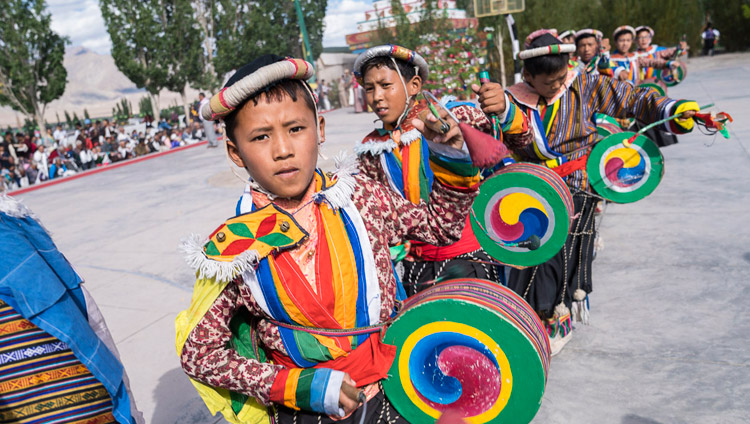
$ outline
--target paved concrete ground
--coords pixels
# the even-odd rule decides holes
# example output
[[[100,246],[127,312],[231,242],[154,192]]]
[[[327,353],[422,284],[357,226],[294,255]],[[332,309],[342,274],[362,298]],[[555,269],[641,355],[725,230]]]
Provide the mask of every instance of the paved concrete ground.
[[[665,149],[666,176],[654,194],[637,204],[609,206],[602,226],[605,248],[595,262],[591,326],[577,326],[569,346],[553,360],[544,401],[535,423],[735,423],[750,422],[750,354],[748,350],[746,300],[750,295],[750,231],[747,226],[750,202],[750,113],[747,109],[750,92],[750,54],[690,60],[688,81],[670,90],[672,96],[698,99],[700,103],[715,102],[735,117],[731,142],[692,134],[681,138],[681,144]],[[176,250],[181,237],[193,231],[205,235],[231,215],[243,184],[233,176],[220,149],[196,148],[35,191],[19,196],[43,219],[59,246],[83,276],[106,317],[132,381],[136,399],[149,424],[224,422],[210,415],[180,369],[174,347],[174,316],[189,304],[193,276]],[[324,150],[330,158],[340,148],[348,148],[370,128],[375,115],[353,114],[350,109],[327,114],[328,134]]]

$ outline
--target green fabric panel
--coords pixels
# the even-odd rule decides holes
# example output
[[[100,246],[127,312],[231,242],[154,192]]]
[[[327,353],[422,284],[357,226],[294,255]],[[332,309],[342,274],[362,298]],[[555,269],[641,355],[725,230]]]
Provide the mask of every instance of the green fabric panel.
[[[333,357],[328,349],[320,344],[314,336],[308,332],[295,330],[293,332],[296,344],[300,352],[305,359],[314,362],[323,362],[334,359]]]
[[[205,253],[210,256],[216,256],[220,255],[220,253],[213,241],[210,241],[206,244],[205,249]]]
[[[229,347],[233,348],[239,355],[245,358],[258,360],[260,362],[266,362],[267,359],[264,351],[257,346],[255,335],[251,322],[251,317],[247,309],[243,308],[235,314],[230,323],[230,329],[232,333],[232,337],[229,342]],[[249,396],[243,394],[230,391],[231,406],[235,414],[239,413],[249,398]]]
[[[475,176],[479,172],[479,168],[475,167],[469,162],[446,161],[439,156],[431,154],[430,157],[430,161],[436,164],[450,172],[462,177],[470,177]]]
[[[281,247],[286,246],[294,242],[292,239],[285,235],[280,233],[272,233],[261,237],[257,239],[259,241],[274,247]]]
[[[242,223],[233,223],[227,225],[227,228],[233,233],[238,236],[249,238],[254,238],[253,234],[246,224]]]
[[[302,370],[298,379],[296,394],[296,405],[304,410],[310,410],[311,392],[312,381],[316,370],[312,368]]]

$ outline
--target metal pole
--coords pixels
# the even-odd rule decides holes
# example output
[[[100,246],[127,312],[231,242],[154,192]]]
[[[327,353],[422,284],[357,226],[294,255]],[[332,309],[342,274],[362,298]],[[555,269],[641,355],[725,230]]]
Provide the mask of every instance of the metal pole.
[[[520,83],[522,79],[521,76],[521,63],[518,57],[518,53],[520,52],[520,49],[517,32],[517,28],[514,20],[511,14],[505,15],[506,22],[508,26],[509,31],[512,42],[512,48],[515,68],[514,71],[514,77],[515,83]]]
[[[315,63],[313,58],[308,35],[301,7],[298,0],[293,0],[295,7],[298,19],[298,23],[300,28],[301,36],[303,40],[303,55],[304,59],[315,66]],[[314,75],[308,82],[314,83],[316,79]]]

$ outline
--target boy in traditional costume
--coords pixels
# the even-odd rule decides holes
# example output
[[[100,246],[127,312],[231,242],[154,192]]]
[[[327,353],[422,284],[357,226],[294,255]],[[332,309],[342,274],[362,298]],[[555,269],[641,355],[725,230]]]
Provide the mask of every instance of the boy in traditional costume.
[[[675,61],[653,58],[642,57],[637,53],[630,51],[632,47],[636,34],[635,29],[628,25],[617,27],[613,33],[613,38],[616,48],[610,56],[611,64],[614,69],[613,74],[615,78],[621,81],[627,81],[635,85],[641,83],[641,69],[650,68],[665,70],[676,68],[679,64]]]
[[[610,66],[609,52],[602,45],[603,36],[600,31],[593,29],[582,29],[574,34],[574,43],[576,47],[576,51],[577,61],[576,68],[578,72],[592,73],[605,75],[611,77],[613,72]]]
[[[640,26],[635,28],[637,49],[636,52],[639,57],[649,59],[658,59],[666,61],[671,61],[675,59],[675,56],[678,52],[678,47],[673,47],[669,48],[657,45],[652,43],[654,35],[653,29],[648,26]],[[644,81],[656,79],[656,68],[645,66],[640,69],[640,80]],[[681,41],[679,49],[680,56],[687,54],[687,45],[685,41]]]
[[[567,242],[557,255],[542,265],[521,270],[511,269],[508,286],[523,296],[547,323],[553,354],[558,353],[571,337],[571,307],[576,320],[585,321],[588,314],[587,296],[592,290],[592,266],[595,229],[593,213],[597,198],[591,191],[585,167],[589,147],[593,146],[597,138],[596,125],[593,118],[595,113],[602,113],[619,118],[633,116],[645,122],[653,122],[682,111],[682,118],[665,124],[665,129],[678,133],[691,131],[693,124],[692,117],[698,109],[696,102],[672,99],[660,96],[655,89],[647,87],[635,87],[628,83],[616,81],[601,75],[570,71],[567,66],[567,52],[574,50],[575,46],[561,44],[557,37],[539,31],[537,36],[519,56],[524,61],[523,82],[510,87],[506,90],[533,127],[533,136],[510,141],[512,146],[523,146],[514,151],[519,160],[546,164],[564,177],[573,195],[576,218],[573,222]],[[498,84],[490,88],[497,93],[503,89]],[[508,134],[507,139],[517,138]]]
[[[356,171],[356,162],[346,163],[333,175],[315,169],[319,146],[325,138],[325,120],[317,115],[314,98],[305,80],[312,76],[313,67],[303,60],[266,55],[239,69],[201,111],[205,118],[225,121],[228,153],[234,163],[246,169],[252,178],[237,206],[238,214],[216,229],[207,240],[187,240],[184,248],[198,275],[191,307],[177,318],[177,349],[184,371],[190,376],[212,412],[221,411],[231,423],[267,422],[270,415],[279,423],[358,423],[364,413],[357,400],[363,398],[368,410],[363,422],[404,423],[385,397],[378,382],[386,377],[397,348],[381,342],[381,332],[396,307],[396,284],[388,247],[405,238],[438,245],[457,241],[477,190],[475,176],[434,175],[428,201],[415,204],[394,193],[390,188]],[[442,148],[460,151],[463,141],[453,136]]]
[[[428,111],[426,102],[416,100],[429,73],[427,62],[418,53],[399,46],[384,45],[370,48],[356,59],[353,73],[364,87],[368,105],[377,115],[383,126],[371,132],[354,148],[360,160],[360,172],[391,187],[396,194],[416,205],[429,201],[433,178],[455,174],[479,183],[479,169],[474,167],[467,151],[449,156],[439,143],[458,132],[454,122],[447,135],[437,135],[432,139],[423,136],[413,121]],[[424,283],[436,280],[448,269],[459,269],[463,276],[500,281],[501,275],[491,259],[480,247],[467,221],[459,242],[449,246],[435,246],[428,243],[413,242],[403,265],[403,282],[407,294],[411,295],[425,288]],[[488,133],[492,132],[492,122],[478,109],[468,102],[449,102],[447,106],[458,119]],[[503,132],[521,132],[528,129],[523,117],[515,112],[515,105],[503,106],[494,111]],[[485,93],[474,86],[481,96]]]
[[[144,422],[142,415],[135,407],[128,385],[128,380],[116,347],[98,307],[67,260],[57,249],[49,235],[31,211],[14,199],[0,193],[0,308],[0,422],[4,423],[139,424]]]

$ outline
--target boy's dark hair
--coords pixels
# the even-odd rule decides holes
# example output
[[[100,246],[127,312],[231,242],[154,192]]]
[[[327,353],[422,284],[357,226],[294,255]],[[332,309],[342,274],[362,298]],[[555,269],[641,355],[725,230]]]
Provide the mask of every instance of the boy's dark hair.
[[[531,58],[524,60],[524,69],[530,73],[532,77],[542,74],[550,75],[559,72],[564,68],[567,68],[569,59],[568,54],[553,54],[549,55],[544,55]],[[550,34],[543,34],[533,40],[528,49],[548,46],[556,44],[561,44],[560,40]]]
[[[394,71],[397,71],[393,61],[390,57],[382,56],[376,56],[363,64],[362,69],[362,78],[364,81],[364,77],[369,70],[375,68],[381,68],[385,67]],[[398,66],[400,72],[405,81],[410,81],[417,73],[416,67],[396,58],[395,61]]]
[[[593,34],[586,33],[576,37],[574,42],[577,48],[579,43],[579,42],[583,40],[591,37],[592,38],[596,38],[596,36],[597,35]]]
[[[265,99],[268,104],[273,101],[280,102],[286,96],[290,97],[292,101],[297,102],[299,97],[303,99],[307,107],[315,114],[316,109],[316,105],[304,86],[305,82],[294,79],[284,79],[268,86],[263,90],[246,99],[239,104],[233,112],[223,118],[225,125],[226,134],[229,139],[236,142],[234,135],[234,130],[236,126],[236,117],[238,112],[251,100],[255,106],[259,103],[261,94],[265,94]]]

